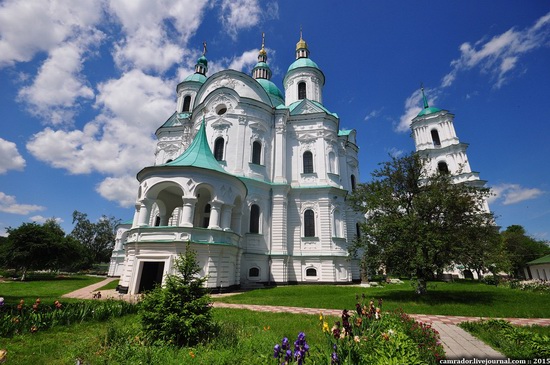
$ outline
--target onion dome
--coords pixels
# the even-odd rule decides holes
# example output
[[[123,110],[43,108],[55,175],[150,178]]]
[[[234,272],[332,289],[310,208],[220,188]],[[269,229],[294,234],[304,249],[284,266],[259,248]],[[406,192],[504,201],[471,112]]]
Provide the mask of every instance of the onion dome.
[[[259,52],[258,57],[258,63],[254,67],[252,73],[254,78],[264,89],[268,94],[274,106],[276,106],[284,103],[284,97],[282,93],[276,85],[270,80],[272,73],[268,64],[267,63],[267,53],[265,49],[265,35],[266,34],[262,33],[262,46]]]

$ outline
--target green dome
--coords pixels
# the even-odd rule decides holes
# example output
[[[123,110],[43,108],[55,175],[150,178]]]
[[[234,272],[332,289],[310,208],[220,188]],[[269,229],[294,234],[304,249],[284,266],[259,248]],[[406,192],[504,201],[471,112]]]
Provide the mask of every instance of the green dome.
[[[268,94],[270,97],[274,97],[277,98],[279,103],[274,102],[275,106],[284,103],[284,97],[282,93],[279,89],[272,81],[265,79],[256,79],[256,80],[264,89]]]
[[[197,62],[198,64],[202,64],[206,66],[208,65],[208,62],[205,56],[204,55],[200,57]]]
[[[428,108],[424,108],[417,116],[418,117],[434,113],[441,111],[441,109],[433,107],[426,107]]]
[[[205,79],[207,79],[205,75],[199,73],[195,73],[188,76],[184,79],[184,82],[189,81],[193,81],[203,83],[207,80]]]
[[[308,58],[299,58],[290,65],[287,71],[287,73],[297,68],[306,67],[310,67],[314,68],[319,69],[318,65],[315,62]]]
[[[253,67],[256,68],[269,68],[268,64],[264,62],[259,62]]]

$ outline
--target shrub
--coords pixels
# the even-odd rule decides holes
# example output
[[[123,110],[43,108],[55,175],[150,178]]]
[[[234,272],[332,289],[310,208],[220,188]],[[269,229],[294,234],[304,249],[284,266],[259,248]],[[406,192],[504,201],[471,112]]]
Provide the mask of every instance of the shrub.
[[[176,275],[167,275],[164,287],[158,286],[146,294],[140,304],[140,317],[146,339],[152,343],[159,342],[174,344],[180,346],[190,346],[208,338],[217,330],[212,318],[210,298],[207,294],[204,284],[208,278],[199,276],[200,269],[196,259],[196,253],[190,248],[188,243],[185,253],[179,256],[175,262]]]

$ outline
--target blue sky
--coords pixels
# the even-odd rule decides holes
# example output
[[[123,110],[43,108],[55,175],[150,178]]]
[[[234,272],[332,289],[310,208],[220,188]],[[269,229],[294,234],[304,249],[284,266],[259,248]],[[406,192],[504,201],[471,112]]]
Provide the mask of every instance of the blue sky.
[[[0,234],[25,222],[56,218],[68,233],[72,228],[71,216],[74,209],[86,213],[93,221],[103,214],[131,220],[137,191],[136,172],[154,162],[155,130],[175,111],[175,85],[191,72],[202,51],[202,41],[208,42],[209,75],[227,67],[250,73],[257,57],[263,31],[274,83],[282,89],[284,73],[293,60],[301,26],[313,59],[325,73],[324,106],[340,116],[341,128],[356,128],[359,137],[361,181],[368,181],[377,164],[415,148],[407,125],[421,108],[419,88],[423,82],[431,105],[455,113],[455,128],[461,141],[469,143],[468,155],[471,166],[496,194],[489,204],[502,228],[519,223],[536,239],[550,240],[550,1],[300,1],[220,0],[216,1],[128,0],[3,0],[0,5]]]

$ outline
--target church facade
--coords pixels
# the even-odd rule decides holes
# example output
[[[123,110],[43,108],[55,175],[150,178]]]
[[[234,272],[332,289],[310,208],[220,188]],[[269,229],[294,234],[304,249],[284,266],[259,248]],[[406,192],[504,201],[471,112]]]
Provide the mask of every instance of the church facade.
[[[201,274],[208,277],[207,287],[223,290],[241,287],[255,287],[268,284],[317,283],[348,283],[360,281],[359,261],[349,256],[348,247],[358,234],[358,223],[363,219],[346,204],[346,195],[352,191],[359,180],[358,149],[355,130],[340,130],[340,118],[323,105],[324,74],[314,61],[310,59],[308,46],[301,36],[296,48],[296,59],[288,68],[283,81],[284,93],[270,80],[271,74],[263,41],[252,76],[233,70],[224,70],[208,76],[208,61],[204,52],[197,62],[194,73],[176,86],[177,102],[175,113],[155,131],[158,139],[154,165],[143,168],[137,175],[139,185],[133,221],[121,226],[118,232],[109,272],[110,276],[120,276],[120,291],[135,294],[151,288],[172,272],[175,258],[184,251],[188,243],[197,253]]]

